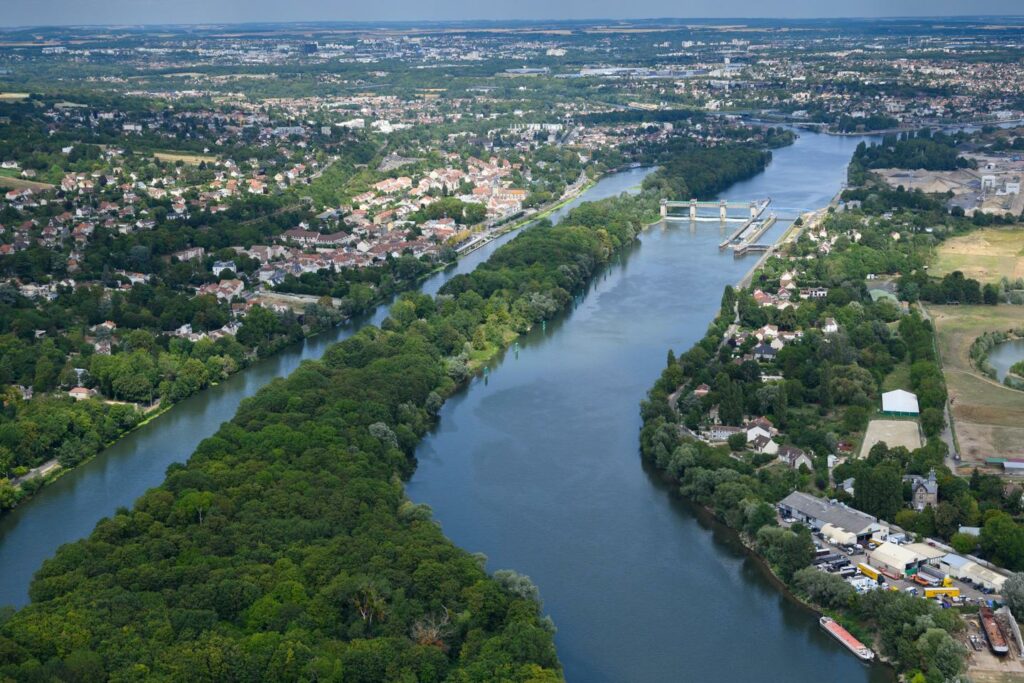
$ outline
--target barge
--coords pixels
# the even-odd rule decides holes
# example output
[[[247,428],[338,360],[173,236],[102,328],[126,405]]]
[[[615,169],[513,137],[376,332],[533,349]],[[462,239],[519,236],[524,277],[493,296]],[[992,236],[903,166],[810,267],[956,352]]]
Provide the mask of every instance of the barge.
[[[819,620],[819,624],[831,635],[845,646],[859,658],[864,661],[871,661],[875,656],[874,652],[858,640],[836,621],[826,616],[822,616]]]
[[[979,611],[979,616],[984,633],[992,651],[998,655],[1002,655],[1009,652],[1009,648],[1007,642],[999,625],[996,621],[992,610],[986,606],[982,606]]]

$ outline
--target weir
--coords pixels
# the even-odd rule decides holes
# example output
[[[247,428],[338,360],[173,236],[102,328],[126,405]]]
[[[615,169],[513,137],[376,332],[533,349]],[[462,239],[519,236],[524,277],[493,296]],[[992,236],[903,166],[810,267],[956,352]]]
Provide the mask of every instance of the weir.
[[[693,221],[711,218],[707,216],[700,216],[700,209],[717,209],[719,221],[726,221],[747,220],[747,219],[729,216],[729,209],[749,209],[749,220],[756,219],[771,202],[770,198],[759,201],[755,200],[748,202],[723,200],[715,201],[700,201],[693,199],[685,201],[661,200],[660,209],[661,218],[669,220],[685,220],[685,217],[673,212],[673,209],[687,209],[689,220]]]

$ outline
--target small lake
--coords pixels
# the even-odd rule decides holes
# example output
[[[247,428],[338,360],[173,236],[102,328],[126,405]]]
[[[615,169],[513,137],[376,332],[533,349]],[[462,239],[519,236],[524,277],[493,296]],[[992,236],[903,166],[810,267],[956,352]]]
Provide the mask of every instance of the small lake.
[[[1024,339],[1017,339],[1004,342],[994,347],[990,352],[988,358],[988,362],[995,368],[998,380],[1002,382],[1009,372],[1010,367],[1014,364],[1024,359]]]

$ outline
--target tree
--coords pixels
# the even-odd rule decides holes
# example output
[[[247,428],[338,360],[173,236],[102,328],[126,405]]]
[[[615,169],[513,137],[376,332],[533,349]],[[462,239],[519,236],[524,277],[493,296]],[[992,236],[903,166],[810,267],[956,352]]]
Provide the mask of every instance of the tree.
[[[1010,575],[1004,584],[1001,593],[1003,598],[1011,610],[1018,621],[1024,620],[1024,573],[1018,572]]]
[[[922,664],[928,670],[928,680],[943,681],[950,680],[963,671],[965,665],[964,658],[965,650],[946,630],[939,628],[929,628],[918,638],[916,645],[919,652]],[[937,672],[938,676],[931,676],[932,672]]]
[[[872,467],[863,466],[857,474],[854,500],[854,504],[858,509],[885,520],[893,520],[903,505],[902,489],[903,490],[901,473],[896,467],[888,465],[881,465]]]
[[[788,583],[793,577],[797,570],[809,566],[814,556],[814,546],[808,530],[802,528],[802,533],[776,527],[762,527],[757,535],[758,547],[769,562],[777,571],[780,577]]]
[[[853,587],[838,575],[822,572],[813,567],[806,567],[796,572],[793,576],[793,584],[796,590],[806,596],[813,602],[826,608],[835,608],[847,606],[857,593]]]
[[[731,450],[736,451],[740,451],[745,450],[747,443],[747,436],[745,432],[739,432],[728,436],[728,444]]]
[[[921,418],[922,428],[926,436],[931,437],[938,435],[945,426],[945,420],[943,411],[937,408],[929,407],[922,410]]]
[[[974,552],[978,546],[978,537],[972,534],[957,532],[951,537],[950,542],[954,549],[961,554],[969,554]]]
[[[1011,516],[1002,512],[994,512],[988,518],[981,531],[980,544],[988,559],[995,563],[1016,571],[1024,569],[1024,528],[1017,524]]]

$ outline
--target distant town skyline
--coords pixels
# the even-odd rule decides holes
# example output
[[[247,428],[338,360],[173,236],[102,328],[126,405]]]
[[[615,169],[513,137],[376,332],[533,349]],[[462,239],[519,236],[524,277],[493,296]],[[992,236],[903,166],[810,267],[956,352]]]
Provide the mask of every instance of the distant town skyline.
[[[0,26],[181,24],[318,21],[388,22],[397,21],[612,19],[669,18],[777,18],[781,19],[968,16],[1021,14],[1020,0],[977,0],[971,3],[949,0],[876,0],[826,5],[816,0],[778,0],[774,2],[751,0],[691,0],[681,3],[676,0],[635,0],[627,4],[617,0],[570,0],[554,3],[547,0],[522,0],[513,4],[484,4],[467,0],[437,0],[428,4],[417,0],[394,0],[385,7],[371,3],[331,0],[298,0],[286,4],[271,0],[177,0],[170,2],[151,0],[38,0],[30,3],[11,3],[0,17]]]

